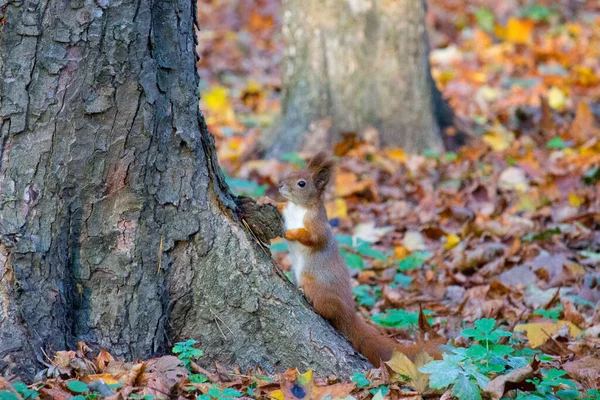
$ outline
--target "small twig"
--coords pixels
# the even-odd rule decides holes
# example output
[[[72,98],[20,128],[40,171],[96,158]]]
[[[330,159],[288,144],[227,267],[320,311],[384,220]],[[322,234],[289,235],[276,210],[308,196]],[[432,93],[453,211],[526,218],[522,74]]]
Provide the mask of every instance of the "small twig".
[[[263,251],[266,255],[270,257],[270,255],[268,251],[267,251],[262,243],[254,233],[249,225],[246,220],[242,217],[241,219],[244,225],[252,235]]]
[[[225,335],[221,329],[218,322],[217,323],[217,319],[222,322],[232,335],[233,335],[233,332],[223,320],[210,308],[209,309],[214,318],[218,328],[220,331],[224,339],[225,338],[226,340],[226,336]]]
[[[159,246],[158,257],[158,261],[157,274],[160,273],[161,268],[161,264],[163,245],[163,238],[161,234],[161,236]]]

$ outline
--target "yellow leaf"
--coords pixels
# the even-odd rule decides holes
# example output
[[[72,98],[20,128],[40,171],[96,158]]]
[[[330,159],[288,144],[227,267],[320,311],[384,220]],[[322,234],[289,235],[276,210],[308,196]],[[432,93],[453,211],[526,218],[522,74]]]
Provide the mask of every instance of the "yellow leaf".
[[[577,194],[571,193],[568,196],[569,201],[570,205],[574,207],[578,207],[584,203],[585,202],[585,198],[575,195]]]
[[[212,117],[215,117],[216,121],[222,121],[229,122],[233,121],[235,117],[232,106],[229,101],[228,93],[228,89],[222,86],[215,86],[205,92],[202,98],[207,108],[207,113],[213,114]]]
[[[508,130],[500,125],[496,125],[492,130],[488,132],[483,135],[482,140],[491,147],[494,151],[502,151],[507,149],[511,145],[514,140],[514,133]]]
[[[532,323],[517,325],[514,330],[516,332],[526,332],[529,343],[532,348],[538,347],[545,343],[549,336],[556,334],[562,326],[567,326],[570,334],[573,338],[582,332],[579,328],[569,321],[560,320],[555,322]]]
[[[568,99],[564,92],[555,86],[552,86],[548,93],[548,103],[550,107],[558,111],[562,111],[567,105]]]
[[[329,219],[338,218],[347,218],[348,214],[347,205],[345,200],[341,198],[338,198],[333,201],[326,204],[327,215]]]
[[[406,163],[407,159],[407,157],[403,149],[399,148],[393,148],[395,149],[391,149],[387,150],[387,156],[392,160],[403,163]]]
[[[444,248],[447,249],[451,249],[457,246],[460,242],[460,237],[455,234],[450,234],[446,236],[446,243],[444,244]]]
[[[313,372],[312,369],[309,369],[308,371],[303,374],[299,375],[297,379],[298,383],[304,386],[312,382],[312,376]]]
[[[97,381],[101,379],[105,381],[107,385],[108,384],[118,384],[119,380],[115,378],[112,374],[108,373],[103,373],[105,374],[94,374],[88,375],[84,378],[82,378],[85,383],[87,383]]]
[[[530,42],[534,26],[534,21],[527,19],[510,18],[507,25],[506,30],[506,40],[513,43],[522,44],[526,44]]]
[[[409,252],[404,246],[396,246],[394,249],[394,258],[398,260],[401,260],[408,256]]]
[[[269,397],[272,399],[279,400],[285,400],[283,391],[281,390],[275,390],[269,393]]]
[[[402,375],[407,376],[410,380],[407,385],[422,394],[428,387],[429,379],[429,374],[424,374],[417,369],[432,360],[434,360],[424,350],[416,356],[414,363],[405,355],[402,352],[395,350],[390,360],[385,363],[395,372]]]

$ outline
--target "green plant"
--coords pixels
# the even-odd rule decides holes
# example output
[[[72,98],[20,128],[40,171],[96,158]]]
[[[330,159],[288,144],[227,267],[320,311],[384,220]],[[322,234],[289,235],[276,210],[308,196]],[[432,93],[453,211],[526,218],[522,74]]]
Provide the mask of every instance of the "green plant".
[[[13,385],[14,389],[22,396],[24,400],[30,399],[34,399],[38,397],[39,397],[39,392],[38,394],[37,390],[31,389],[25,384],[21,382],[15,382]]]
[[[402,272],[404,271],[413,270],[418,268],[424,265],[427,259],[431,257],[431,252],[414,252],[403,259],[399,261],[398,271]]]
[[[373,287],[369,285],[360,285],[352,289],[356,299],[359,305],[363,306],[372,307],[381,296],[381,289],[378,287]]]
[[[545,309],[535,310],[534,313],[535,315],[539,315],[543,317],[544,318],[553,319],[551,320],[557,321],[559,318],[563,310],[562,304],[558,304],[558,305],[550,309],[546,310]]]
[[[194,347],[197,342],[191,339],[184,342],[180,342],[176,343],[172,350],[173,353],[178,355],[178,358],[182,361],[182,365],[189,370],[191,362],[192,361],[203,356],[203,351]]]
[[[498,373],[504,371],[508,365],[513,368],[521,367],[527,365],[527,360],[521,357],[512,357],[514,350],[511,346],[498,343],[501,338],[506,336],[510,337],[511,333],[495,327],[496,323],[495,319],[487,318],[478,320],[474,322],[474,328],[467,328],[462,330],[461,334],[478,342],[472,345],[467,349],[460,349],[468,357],[475,362],[478,366],[479,371],[485,374],[492,372]],[[509,357],[507,361],[506,357]]]
[[[480,372],[473,360],[468,357],[464,354],[443,354],[443,360],[437,361],[431,361],[418,370],[424,373],[430,374],[430,387],[434,389],[443,389],[453,385],[452,394],[460,400],[481,400],[480,388],[484,387],[490,382],[489,378]]]
[[[19,397],[15,394],[11,392],[7,391],[1,391],[0,389],[0,400],[19,400]]]
[[[545,399],[549,400],[553,399],[568,400],[572,400],[579,399],[580,397],[575,384],[572,380],[564,378],[567,373],[562,370],[554,369],[548,370],[542,369],[542,379],[534,378],[526,381],[532,383],[536,386],[536,391],[527,393],[519,393],[516,398],[516,400],[536,400]],[[570,389],[565,389],[564,387],[568,387]]]
[[[241,397],[242,393],[232,388],[228,388],[222,389],[219,387],[212,387],[208,389],[207,394],[203,394],[198,397],[199,400],[219,400],[235,398]]]
[[[417,325],[419,313],[417,312],[408,312],[402,309],[388,309],[385,313],[381,313],[373,316],[372,320],[379,325],[386,327],[393,327],[397,328],[404,327],[413,327]],[[423,313],[427,316],[432,316],[436,314],[433,311],[427,310],[423,310]],[[433,323],[432,319],[428,319],[428,322]]]
[[[361,388],[370,386],[370,383],[363,373],[357,372],[355,372],[350,380],[355,383],[357,387]]]
[[[189,376],[190,382],[198,384],[204,383],[208,381],[208,377],[206,375],[199,373],[197,374],[190,374]]]
[[[73,400],[95,400],[100,398],[99,394],[95,392],[90,390],[87,384],[78,380],[74,380],[68,381],[66,383],[67,388],[72,392],[77,394],[71,398]]]

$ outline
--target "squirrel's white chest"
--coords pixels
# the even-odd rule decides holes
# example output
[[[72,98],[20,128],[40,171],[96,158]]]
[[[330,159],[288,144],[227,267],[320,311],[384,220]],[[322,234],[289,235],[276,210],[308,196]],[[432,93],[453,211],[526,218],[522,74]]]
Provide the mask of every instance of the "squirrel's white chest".
[[[303,245],[296,241],[288,241],[289,252],[292,268],[297,285],[302,286],[301,278],[302,272],[305,266],[306,258],[304,253],[307,249]],[[308,210],[305,208],[290,202],[288,202],[282,214],[283,216],[285,230],[304,228],[304,218]]]
[[[284,225],[286,230],[304,228],[304,218],[308,210],[303,207],[290,202],[288,202],[283,212]]]

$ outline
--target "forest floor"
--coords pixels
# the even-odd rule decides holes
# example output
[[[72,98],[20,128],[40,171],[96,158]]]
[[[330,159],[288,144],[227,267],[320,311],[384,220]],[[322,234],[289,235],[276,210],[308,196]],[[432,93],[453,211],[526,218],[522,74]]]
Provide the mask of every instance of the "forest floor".
[[[427,22],[430,28],[432,74],[445,97],[477,136],[459,152],[410,154],[401,149],[381,149],[359,138],[349,139],[332,149],[340,160],[334,188],[328,194],[328,211],[352,276],[359,311],[399,340],[413,341],[425,335],[443,335],[451,346],[443,361],[430,362],[425,355],[414,363],[398,355],[390,365],[394,374],[378,369],[348,377],[312,377],[311,372],[293,370],[273,377],[258,371],[204,371],[192,361],[211,349],[185,341],[174,348],[176,355],[137,363],[118,363],[106,351],[93,356],[83,344],[78,352],[57,353],[55,370],[46,372],[63,376],[34,386],[14,385],[24,399],[41,395],[68,398],[74,393],[91,400],[104,390],[133,398],[166,397],[168,393],[184,398],[221,399],[245,396],[278,399],[317,398],[328,393],[334,398],[410,398],[452,396],[462,399],[493,398],[544,399],[600,399],[600,130],[600,5],[592,1],[539,2],[527,7],[508,2],[430,0]],[[282,56],[281,2],[273,0],[227,0],[199,2],[200,24],[199,43],[202,108],[217,144],[219,160],[235,193],[276,197],[276,184],[283,171],[304,165],[307,155],[287,154],[284,162],[256,158],[256,139],[278,116],[280,96],[279,64]],[[283,242],[271,247],[282,269],[290,269]],[[11,386],[0,380],[0,395]],[[97,384],[101,377],[109,386]]]

